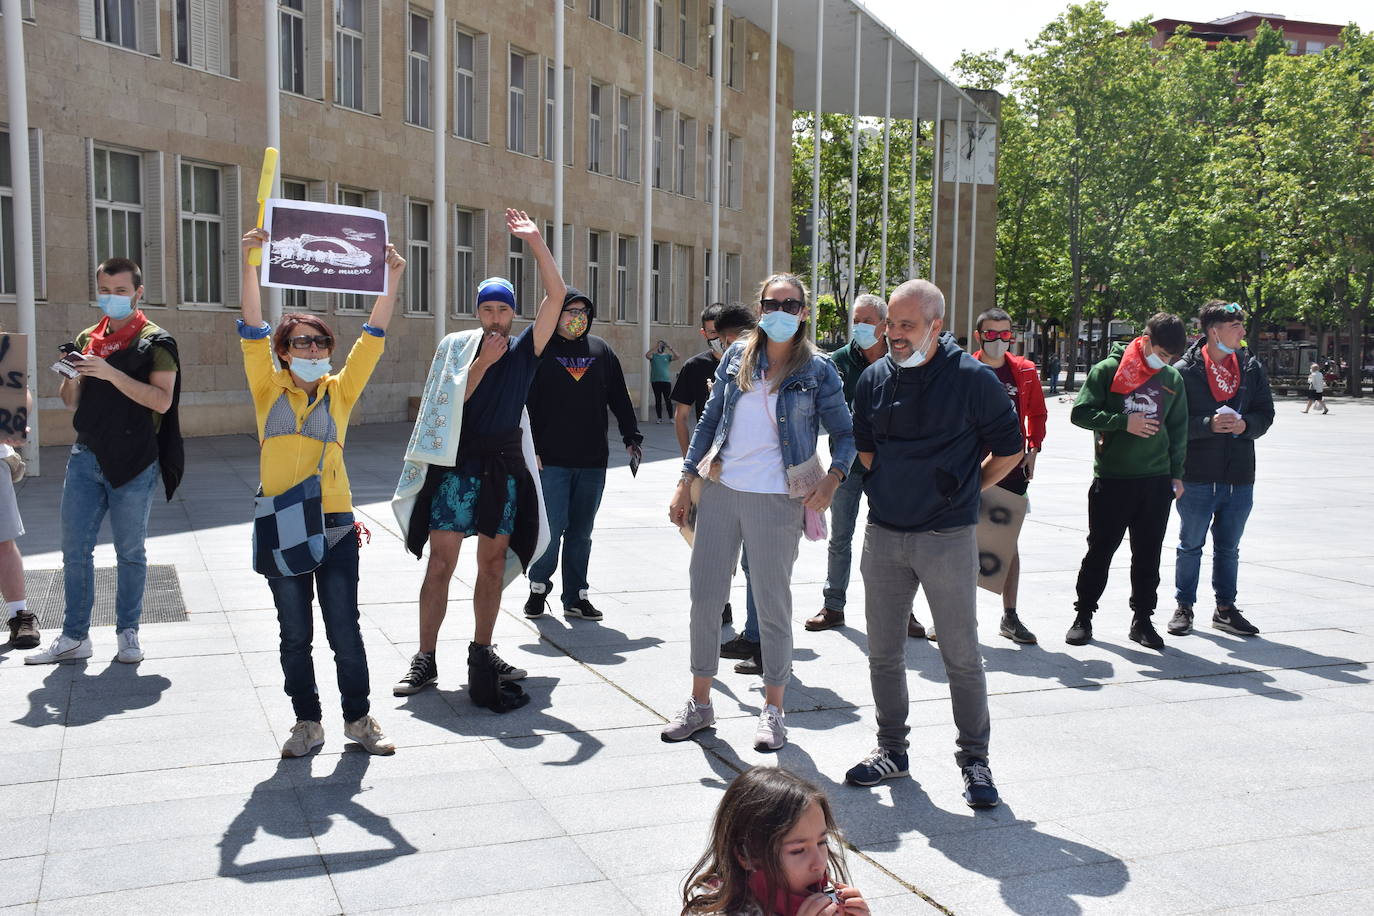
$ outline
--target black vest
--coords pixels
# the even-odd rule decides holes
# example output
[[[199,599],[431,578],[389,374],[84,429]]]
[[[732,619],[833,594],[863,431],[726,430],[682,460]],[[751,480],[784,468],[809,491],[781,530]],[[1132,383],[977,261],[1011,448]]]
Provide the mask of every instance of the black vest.
[[[167,349],[178,362],[178,371],[171,405],[162,418],[160,429],[155,430],[151,410],[128,398],[109,382],[91,377],[82,380],[80,400],[73,419],[78,443],[85,445],[95,454],[102,473],[113,487],[124,486],[156,460],[162,460],[161,473],[169,501],[180,480],[184,469],[184,457],[177,413],[181,379],[176,341],[165,332],[159,331],[105,357],[109,364],[139,382],[148,383],[153,367],[155,347]]]

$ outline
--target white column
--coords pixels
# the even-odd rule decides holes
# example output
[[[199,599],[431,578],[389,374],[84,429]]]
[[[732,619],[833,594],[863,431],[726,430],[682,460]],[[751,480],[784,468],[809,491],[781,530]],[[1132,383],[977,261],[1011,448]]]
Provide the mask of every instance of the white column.
[[[852,333],[852,303],[858,293],[857,258],[858,165],[860,136],[859,131],[860,103],[862,10],[856,9],[854,13],[855,27],[853,51],[853,117],[851,137],[850,231],[847,263],[849,278],[850,300],[845,306],[846,318],[846,341]]]
[[[33,397],[33,406],[28,415],[29,437],[24,450],[30,474],[38,477],[40,470],[40,433],[36,375],[40,371],[37,358],[37,338],[33,265],[35,261],[32,216],[34,203],[31,192],[27,106],[28,102],[20,0],[3,0],[3,22],[12,194],[16,304],[18,311],[18,332],[27,336],[26,357],[29,370],[28,388]]]
[[[942,165],[941,160],[944,148],[942,111],[943,93],[943,84],[937,80],[936,85],[937,104],[932,135],[933,148],[932,167],[932,193],[930,219],[930,281],[938,284],[938,246],[938,213]]]
[[[651,349],[653,220],[653,170],[654,63],[655,5],[654,0],[643,0],[645,29],[644,34],[644,87],[642,96],[641,139],[642,233],[640,249],[640,302],[641,348],[645,353]],[[641,363],[644,367],[640,373],[640,419],[647,421],[652,400],[652,392],[648,365]],[[560,173],[563,167],[560,159],[555,164],[555,169]],[[562,236],[561,224],[554,228],[557,235]],[[552,0],[561,9],[564,0]],[[720,198],[720,187],[717,188],[716,200]],[[714,139],[719,143],[719,132]],[[561,73],[557,82],[562,83]]]
[[[448,223],[446,152],[448,132],[448,82],[447,41],[450,34],[446,11],[446,0],[433,0],[433,17],[430,31],[432,63],[431,71],[433,83],[431,124],[434,132],[434,161],[431,262],[433,271],[433,291],[431,299],[436,347],[446,334],[448,257],[447,233]]]
[[[968,349],[971,354],[974,350],[972,334],[974,315],[974,288],[977,247],[977,212],[978,190],[976,159],[970,161],[970,169],[972,181],[972,192],[970,230],[970,243],[968,247],[967,308]],[[977,150],[976,144],[973,149],[975,157]]]
[[[888,223],[889,213],[890,143],[891,124],[893,41],[890,34],[887,38],[886,57],[885,100],[884,119],[882,184],[880,270],[880,296],[887,298]]]
[[[714,173],[708,177],[708,186],[713,189],[711,218],[710,303],[720,301],[722,259],[720,248],[720,232],[722,188],[720,178],[723,172],[721,159],[722,141],[722,93],[724,29],[724,5],[722,0],[715,0],[713,27],[713,47],[712,62],[714,78],[713,85],[713,115],[712,166]]]
[[[771,274],[775,268],[777,257],[774,249],[776,213],[776,138],[779,127],[777,123],[777,56],[778,0],[772,0],[771,5],[769,37],[769,92],[767,188],[766,203],[766,223],[765,272]]]
[[[954,323],[954,317],[957,313],[959,270],[961,189],[962,169],[962,114],[963,102],[961,97],[957,107],[955,135],[954,210],[952,228],[952,255],[950,275],[950,289],[945,293],[949,304],[950,325]]]
[[[818,300],[820,295],[819,284],[819,223],[821,218],[820,201],[820,166],[822,135],[822,95],[824,20],[823,16],[825,0],[816,0],[816,47],[814,112],[815,116],[814,129],[812,175],[811,285],[813,298]],[[810,323],[813,344],[817,339],[818,313]]]
[[[564,165],[566,154],[564,143],[566,109],[565,88],[565,42],[566,38],[565,7],[563,0],[552,0],[554,7],[554,24],[555,28],[554,61],[555,80],[554,93],[554,123],[556,128],[551,139],[553,146],[553,238],[548,241],[551,247],[551,252],[566,282],[572,276],[568,266],[564,264],[562,247],[564,216]],[[595,296],[596,290],[589,290],[588,295]]]
[[[913,62],[913,95],[912,99],[910,187],[908,239],[908,264],[907,279],[914,278],[916,273],[914,248],[915,240],[915,211],[917,180],[917,170],[919,147],[919,98],[920,64],[918,59]]]
[[[280,95],[280,14],[277,2],[266,2],[264,6],[264,38],[266,65],[265,79],[266,97],[265,117],[266,121],[266,146],[276,148],[279,152],[277,167],[271,194],[274,198],[280,196],[281,180],[285,157],[281,155]],[[265,288],[268,321],[274,325],[279,323],[282,312],[283,297],[281,288]]]

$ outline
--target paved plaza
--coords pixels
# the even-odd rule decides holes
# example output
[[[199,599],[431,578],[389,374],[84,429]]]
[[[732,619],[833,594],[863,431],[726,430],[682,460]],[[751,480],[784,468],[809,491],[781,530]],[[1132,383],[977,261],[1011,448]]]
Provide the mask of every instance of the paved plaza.
[[[820,608],[825,545],[804,543],[794,577],[795,671],[787,696],[788,745],[775,755],[752,751],[760,682],[721,665],[716,728],[683,745],[663,745],[658,730],[687,696],[688,548],[666,521],[666,504],[679,468],[671,426],[648,423],[645,462],[636,480],[621,461],[610,471],[592,558],[592,593],[606,620],[523,619],[524,586],[509,589],[496,633],[502,656],[529,670],[530,705],[502,717],[472,706],[464,690],[474,564],[470,550],[461,560],[438,659],[441,686],[402,701],[389,692],[416,648],[416,600],[424,567],[403,551],[388,504],[408,426],[363,426],[350,431],[347,455],[357,509],[374,536],[362,554],[361,603],[376,715],[400,750],[376,759],[344,744],[330,656],[318,627],[316,657],[328,741],[317,757],[281,761],[278,749],[293,721],[277,658],[277,627],[268,586],[249,567],[249,525],[259,449],[250,436],[188,440],[188,474],[174,501],[154,504],[148,562],[175,565],[189,619],[143,625],[144,663],[117,665],[112,626],[93,628],[97,654],[88,663],[27,668],[16,650],[0,651],[0,907],[5,913],[354,913],[393,908],[460,914],[677,914],[682,877],[705,846],[708,823],[726,785],[745,766],[777,762],[817,781],[829,794],[850,844],[849,865],[875,914],[1374,913],[1374,544],[1370,535],[1374,404],[1334,399],[1330,416],[1301,415],[1302,401],[1281,399],[1273,431],[1259,442],[1256,505],[1242,548],[1240,605],[1263,633],[1248,641],[1202,626],[1157,654],[1127,640],[1127,549],[1119,552],[1092,645],[1067,647],[1074,577],[1083,551],[1092,441],[1068,422],[1069,402],[1054,398],[1023,541],[1022,617],[1042,644],[1023,648],[997,636],[1000,599],[980,591],[980,616],[993,722],[990,762],[1004,802],[978,814],[963,805],[945,677],[935,644],[909,643],[913,775],[863,790],[841,784],[843,773],[875,744],[857,562],[846,630],[806,633],[800,623]],[[62,449],[45,451],[45,476],[20,484],[30,570],[58,569]],[[1172,608],[1172,549],[1165,549],[1160,626]],[[106,532],[96,566],[114,565]]]

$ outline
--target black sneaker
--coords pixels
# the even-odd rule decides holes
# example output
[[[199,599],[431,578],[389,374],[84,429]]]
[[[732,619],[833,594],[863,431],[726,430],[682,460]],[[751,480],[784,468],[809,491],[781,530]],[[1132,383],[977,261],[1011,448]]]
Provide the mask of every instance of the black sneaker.
[[[483,652],[488,656],[490,663],[497,673],[500,681],[515,681],[527,678],[528,672],[524,669],[515,667],[504,661],[495,651],[495,645],[483,646],[471,641],[469,645],[469,665],[473,664],[473,656]]]
[[[16,649],[32,649],[40,646],[40,635],[35,614],[25,611],[20,611],[8,621],[10,633],[10,645]]]
[[[524,605],[524,613],[527,618],[537,618],[542,616],[546,613],[547,607],[547,593],[536,592],[532,591]]]
[[[603,619],[603,614],[584,596],[572,604],[564,608],[564,616],[594,621],[599,621]]]
[[[1167,626],[1167,632],[1171,635],[1180,636],[1189,634],[1192,630],[1194,613],[1191,605],[1179,604]]]
[[[998,805],[1000,801],[999,795],[994,783],[986,760],[974,758],[960,768],[965,787],[963,797],[969,807],[980,809],[992,808]]]
[[[735,664],[734,669],[736,673],[748,675],[761,675],[763,671],[762,667],[761,656],[756,654]]]
[[[1006,611],[1003,617],[999,629],[1000,635],[1021,644],[1037,644],[1037,638],[1023,625],[1015,611]]]
[[[732,659],[746,659],[751,658],[759,653],[759,643],[750,640],[741,634],[722,644],[720,648],[720,657]]]
[[[1092,613],[1079,612],[1076,616],[1064,639],[1070,645],[1080,646],[1088,644],[1092,639]]]
[[[727,602],[724,606],[722,613],[722,625],[730,625],[733,621],[732,607],[730,602]]]
[[[1129,634],[1130,639],[1150,649],[1159,650],[1164,649],[1164,642],[1153,625],[1149,616],[1143,615],[1133,616]]]
[[[1259,633],[1258,628],[1251,624],[1242,614],[1239,609],[1233,606],[1218,606],[1212,620],[1212,627],[1239,636],[1253,636]]]
[[[886,779],[909,775],[908,763],[909,759],[907,754],[892,751],[878,747],[859,763],[849,769],[845,775],[845,782],[859,787],[871,787]]]
[[[415,694],[427,687],[437,683],[437,665],[434,653],[418,652],[412,658],[410,668],[406,675],[393,686],[393,696],[407,696]]]

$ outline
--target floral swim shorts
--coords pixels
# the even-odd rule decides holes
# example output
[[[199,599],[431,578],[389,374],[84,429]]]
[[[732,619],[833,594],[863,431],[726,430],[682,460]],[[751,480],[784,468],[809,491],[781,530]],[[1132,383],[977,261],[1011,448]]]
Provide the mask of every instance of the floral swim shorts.
[[[477,535],[477,511],[482,482],[481,478],[451,471],[445,473],[432,498],[429,525],[430,530],[452,531],[465,536]],[[507,476],[505,506],[497,534],[509,536],[514,532],[516,508],[516,483],[514,477]]]

